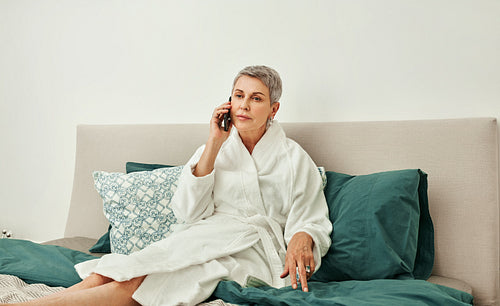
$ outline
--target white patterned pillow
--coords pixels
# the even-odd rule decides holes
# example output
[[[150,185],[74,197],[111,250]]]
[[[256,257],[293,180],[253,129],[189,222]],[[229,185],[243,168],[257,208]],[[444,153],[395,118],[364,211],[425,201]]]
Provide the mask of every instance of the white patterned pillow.
[[[322,180],[323,185],[322,183],[323,190],[326,187],[327,183],[327,179],[326,172],[324,167],[318,167],[318,172],[319,170]]]
[[[128,254],[140,250],[152,243],[160,240],[167,236],[172,230],[171,225],[179,223],[170,206],[171,200],[177,188],[178,180],[182,170],[182,166],[162,168],[151,171],[134,172],[129,174],[98,171],[93,173],[95,187],[103,200],[104,212],[112,227],[110,231],[111,253]]]

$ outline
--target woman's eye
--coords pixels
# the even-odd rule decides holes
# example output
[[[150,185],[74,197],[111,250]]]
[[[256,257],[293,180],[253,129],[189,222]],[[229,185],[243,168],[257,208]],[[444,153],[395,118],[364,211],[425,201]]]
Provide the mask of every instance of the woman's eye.
[[[253,97],[254,101],[255,101],[259,102],[263,100],[259,97],[254,97],[254,99]]]
[[[242,95],[240,94],[236,94],[235,97],[240,98],[242,98]]]

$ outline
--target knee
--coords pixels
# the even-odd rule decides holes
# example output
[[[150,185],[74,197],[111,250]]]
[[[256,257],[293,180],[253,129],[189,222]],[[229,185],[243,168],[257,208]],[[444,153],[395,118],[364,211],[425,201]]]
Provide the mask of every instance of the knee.
[[[84,282],[85,282],[91,286],[92,287],[100,286],[113,281],[113,279],[109,278],[99,274],[94,273],[89,276],[90,277],[85,278]]]
[[[118,290],[126,292],[131,296],[137,289],[142,283],[146,276],[142,276],[140,277],[134,278],[130,280],[121,282],[113,282],[117,288]]]

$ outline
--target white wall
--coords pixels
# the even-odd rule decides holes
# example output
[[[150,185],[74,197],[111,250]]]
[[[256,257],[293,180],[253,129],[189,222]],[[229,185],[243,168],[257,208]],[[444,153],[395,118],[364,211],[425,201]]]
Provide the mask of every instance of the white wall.
[[[80,123],[148,123],[207,122],[214,107],[227,99],[233,77],[241,67],[252,64],[269,64],[281,73],[284,83],[284,93],[278,119],[282,121],[346,121],[423,119],[485,116],[500,117],[500,0],[476,0],[378,0],[255,1],[237,0],[191,1],[68,0],[0,0],[0,228],[9,228],[16,237],[39,241],[58,238],[63,235],[72,186],[75,146],[75,126]]]

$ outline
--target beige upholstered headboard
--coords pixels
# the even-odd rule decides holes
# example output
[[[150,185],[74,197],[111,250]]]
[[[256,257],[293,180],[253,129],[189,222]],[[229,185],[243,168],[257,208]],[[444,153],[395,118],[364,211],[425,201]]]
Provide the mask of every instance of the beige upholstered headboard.
[[[434,222],[436,252],[434,274],[464,280],[472,286],[476,304],[498,304],[499,294],[499,242],[500,230],[498,192],[499,186],[497,121],[492,118],[472,118],[466,119],[378,122],[282,123],[287,135],[302,145],[318,165],[330,170],[350,174],[363,174],[398,169],[419,168],[428,173],[430,211]],[[80,125],[77,129],[77,146],[74,184],[65,237],[84,236],[98,238],[106,231],[108,224],[102,213],[102,203],[93,187],[92,174],[93,170],[100,170],[124,172],[126,161],[171,164],[184,164],[198,146],[204,143],[208,135],[208,124],[165,124],[158,125]]]

